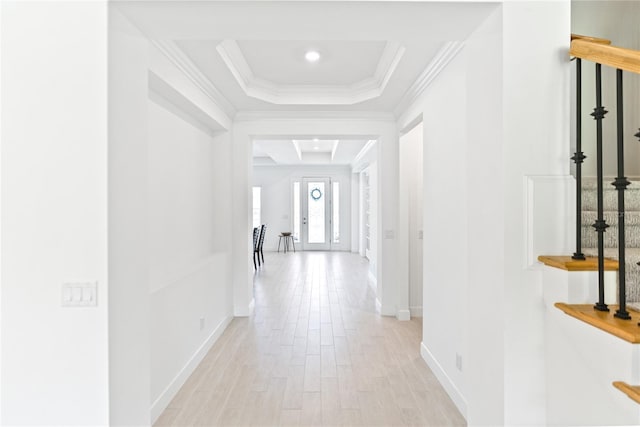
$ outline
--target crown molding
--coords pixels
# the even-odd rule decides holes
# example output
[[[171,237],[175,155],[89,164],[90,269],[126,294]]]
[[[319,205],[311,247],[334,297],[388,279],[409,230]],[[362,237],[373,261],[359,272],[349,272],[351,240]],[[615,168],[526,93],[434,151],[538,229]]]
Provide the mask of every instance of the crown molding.
[[[245,93],[249,90],[251,83],[255,78],[252,71],[245,58],[239,46],[235,40],[225,39],[216,46],[217,51],[237,82]]]
[[[358,154],[355,157],[351,163],[351,166],[355,168],[358,164],[360,161],[375,144],[377,140],[368,140],[366,144],[362,147]]]
[[[339,140],[334,140],[333,145],[331,152],[331,160],[333,161],[339,144]]]
[[[404,95],[396,107],[394,111],[399,118],[424,92],[431,83],[442,71],[458,54],[464,46],[464,42],[454,41],[450,41],[443,45],[426,68],[414,82]]]
[[[268,121],[286,120],[290,121],[305,120],[328,120],[341,121],[368,120],[380,122],[396,122],[396,118],[394,114],[389,112],[367,111],[262,111],[253,110],[249,111],[238,111],[234,119],[235,122]]]
[[[384,90],[389,80],[395,71],[400,61],[406,50],[400,43],[387,41],[386,45],[379,62],[374,77],[377,81],[377,85],[380,89],[380,94]]]
[[[292,142],[298,158],[301,162],[302,158],[302,153],[298,140],[293,140]]]
[[[216,48],[222,59],[241,88],[247,96],[278,105],[352,105],[381,96],[388,82],[395,71],[406,49],[400,43],[387,41],[373,76],[350,85],[283,85],[274,83],[255,75],[236,41],[231,39],[225,39]]]
[[[235,116],[236,110],[233,105],[187,56],[173,41],[169,40],[152,39],[151,42],[185,75],[208,97],[228,115],[231,119]]]

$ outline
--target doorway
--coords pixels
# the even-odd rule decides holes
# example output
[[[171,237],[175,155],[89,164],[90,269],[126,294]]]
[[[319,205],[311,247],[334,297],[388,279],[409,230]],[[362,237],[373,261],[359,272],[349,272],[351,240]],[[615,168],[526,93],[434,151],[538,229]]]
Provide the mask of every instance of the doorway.
[[[331,250],[331,216],[332,196],[331,179],[324,177],[322,178],[302,178],[301,193],[301,236],[302,248],[305,250]]]
[[[407,236],[408,272],[409,287],[408,292],[408,306],[411,317],[422,317],[423,305],[423,243],[423,153],[423,125],[420,121],[416,126],[400,137],[400,187],[407,189],[400,197],[400,211],[403,234]]]

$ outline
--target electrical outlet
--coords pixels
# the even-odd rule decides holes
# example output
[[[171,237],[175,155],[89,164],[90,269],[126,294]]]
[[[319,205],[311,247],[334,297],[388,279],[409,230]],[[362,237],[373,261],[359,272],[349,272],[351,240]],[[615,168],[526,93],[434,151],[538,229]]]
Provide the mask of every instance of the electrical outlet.
[[[205,318],[203,317],[201,317],[199,321],[200,329],[200,330],[204,330],[205,326]]]
[[[461,355],[456,353],[456,368],[460,371],[462,371],[462,357]]]

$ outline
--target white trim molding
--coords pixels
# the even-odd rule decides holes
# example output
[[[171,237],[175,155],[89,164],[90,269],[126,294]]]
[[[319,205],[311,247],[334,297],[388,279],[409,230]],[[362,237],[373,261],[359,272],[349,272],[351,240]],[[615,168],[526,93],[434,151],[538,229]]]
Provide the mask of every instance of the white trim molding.
[[[376,297],[375,304],[376,312],[379,314],[383,313],[382,312],[382,304],[379,298]]]
[[[216,48],[223,61],[241,88],[247,96],[277,105],[351,105],[381,96],[406,50],[400,43],[387,41],[379,60],[375,72],[372,76],[350,85],[294,85],[278,84],[255,75],[236,41],[231,39],[221,41]]]
[[[409,321],[411,317],[411,315],[410,310],[402,309],[401,309],[397,311],[396,316],[397,320],[402,321]]]
[[[569,254],[573,252],[575,240],[575,179],[570,175],[524,175],[523,180],[523,214],[524,232],[523,269],[538,269],[542,266],[537,260],[538,255],[551,254]]]
[[[180,48],[172,40],[166,40],[152,39],[151,41],[158,49],[162,53],[210,99],[225,112],[225,114],[231,118],[235,117],[236,111],[234,106],[206,76],[202,72]]]
[[[302,120],[309,121],[325,120],[350,122],[356,120],[364,120],[382,122],[396,122],[396,118],[392,113],[375,111],[331,111],[327,110],[317,111],[297,111],[293,110],[289,111],[251,110],[244,110],[238,112],[234,118],[234,122],[266,121],[264,120],[277,121],[298,121]]]
[[[394,111],[398,118],[403,113],[417,100],[431,83],[442,71],[457,55],[461,51],[464,46],[464,42],[455,41],[451,41],[444,44],[436,54],[425,69],[406,92],[401,100],[396,107]]]
[[[352,162],[351,165],[354,169],[358,163],[376,143],[376,139],[371,139],[367,141],[367,142],[356,156]]]
[[[417,317],[422,318],[423,316],[423,307],[421,306],[410,306],[409,309],[411,317]]]
[[[151,424],[154,424],[172,400],[212,347],[217,341],[233,319],[233,316],[228,316],[220,322],[210,335],[198,349],[185,365],[160,395],[152,404],[150,409],[151,417]]]
[[[467,419],[467,402],[461,391],[457,387],[433,355],[428,349],[422,341],[421,346],[421,355],[438,380],[454,403],[464,418]]]

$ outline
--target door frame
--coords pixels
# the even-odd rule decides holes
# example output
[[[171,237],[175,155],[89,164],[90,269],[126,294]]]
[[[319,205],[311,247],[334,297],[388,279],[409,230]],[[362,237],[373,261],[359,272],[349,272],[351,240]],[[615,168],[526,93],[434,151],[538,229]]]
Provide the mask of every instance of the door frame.
[[[302,177],[300,188],[300,244],[303,250],[309,250],[330,251],[332,248],[332,208],[333,204],[332,195],[332,181],[331,177],[323,176],[325,177]],[[325,184],[324,194],[325,204],[324,208],[325,230],[325,239],[324,243],[308,243],[308,227],[309,223],[308,210],[309,199],[308,194],[308,185],[313,182],[321,182]]]

